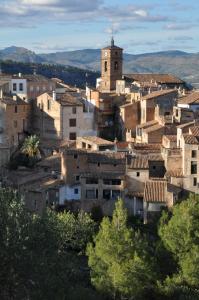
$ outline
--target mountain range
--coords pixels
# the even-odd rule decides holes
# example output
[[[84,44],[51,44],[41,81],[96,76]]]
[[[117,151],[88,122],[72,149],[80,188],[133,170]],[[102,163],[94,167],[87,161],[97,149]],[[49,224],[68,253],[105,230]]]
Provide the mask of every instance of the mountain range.
[[[199,53],[189,53],[176,50],[166,51],[153,53],[137,54],[136,55],[124,53],[124,73],[171,73],[181,78],[199,88]],[[18,62],[48,64],[56,64],[66,66],[71,66],[82,69],[86,69],[92,71],[100,71],[100,49],[88,49],[72,51],[59,52],[44,54],[38,54],[25,48],[12,46],[0,51],[0,60],[4,61],[6,60],[10,60]]]

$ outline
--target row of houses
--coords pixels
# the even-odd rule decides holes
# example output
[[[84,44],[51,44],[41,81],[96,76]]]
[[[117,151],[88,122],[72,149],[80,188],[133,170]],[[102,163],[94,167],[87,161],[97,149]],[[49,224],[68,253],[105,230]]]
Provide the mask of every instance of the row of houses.
[[[84,90],[68,86],[59,79],[46,79],[39,75],[25,75],[11,76],[1,75],[0,82],[0,167],[5,167],[11,153],[16,150],[27,135],[32,134],[39,136],[42,153],[42,159],[33,170],[21,168],[11,172],[2,168],[3,184],[19,189],[24,196],[28,209],[41,213],[46,205],[90,211],[97,207],[101,209],[104,215],[111,215],[117,198],[122,196],[130,214],[138,215],[146,222],[164,207],[170,208],[178,201],[184,198],[191,192],[198,193],[199,189],[198,175],[199,171],[199,132],[198,111],[199,91],[189,90],[184,81],[170,74],[122,74],[122,49],[114,45],[113,39],[110,46],[102,49],[101,60],[101,78],[97,80],[96,88],[88,87]]]

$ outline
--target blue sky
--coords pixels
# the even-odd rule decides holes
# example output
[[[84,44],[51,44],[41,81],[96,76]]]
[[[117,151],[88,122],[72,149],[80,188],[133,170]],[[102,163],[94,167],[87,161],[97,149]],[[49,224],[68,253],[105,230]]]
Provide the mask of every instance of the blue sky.
[[[0,0],[0,49],[13,45],[24,47],[39,53],[73,50],[88,48],[101,48],[109,43],[111,32],[114,32],[116,44],[124,48],[125,52],[132,53],[138,53],[162,51],[175,49],[190,52],[199,52],[199,32],[198,28],[199,24],[199,0],[141,0],[137,1],[129,0],[22,0]]]

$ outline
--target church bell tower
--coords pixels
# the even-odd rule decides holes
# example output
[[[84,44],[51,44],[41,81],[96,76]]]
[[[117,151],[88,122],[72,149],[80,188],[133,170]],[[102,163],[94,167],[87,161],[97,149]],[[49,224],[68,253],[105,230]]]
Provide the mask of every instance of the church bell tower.
[[[111,92],[116,90],[116,80],[120,80],[122,79],[123,59],[123,49],[119,47],[115,46],[113,37],[112,36],[111,45],[107,47],[106,47],[101,50],[101,79],[100,88],[102,92]]]

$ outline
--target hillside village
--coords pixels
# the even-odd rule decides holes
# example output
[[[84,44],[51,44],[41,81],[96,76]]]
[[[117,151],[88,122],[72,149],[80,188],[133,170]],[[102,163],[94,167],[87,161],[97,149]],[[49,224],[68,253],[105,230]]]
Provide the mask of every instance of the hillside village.
[[[49,79],[36,73],[28,75],[20,74],[0,74],[0,181],[2,187],[12,187],[18,190],[23,196],[28,210],[41,214],[46,206],[54,207],[58,210],[65,208],[74,211],[82,210],[89,212],[97,208],[101,210],[104,215],[111,216],[117,199],[122,197],[129,214],[140,217],[146,224],[165,207],[171,207],[190,193],[198,194],[199,190],[198,174],[199,166],[199,91],[192,89],[182,80],[170,74],[123,74],[123,49],[116,46],[113,37],[110,44],[101,50],[101,78],[97,79],[95,88],[86,85],[85,89],[70,86],[58,78]],[[28,167],[20,157],[20,152],[26,139],[36,135],[39,140],[39,153],[33,167]]]

